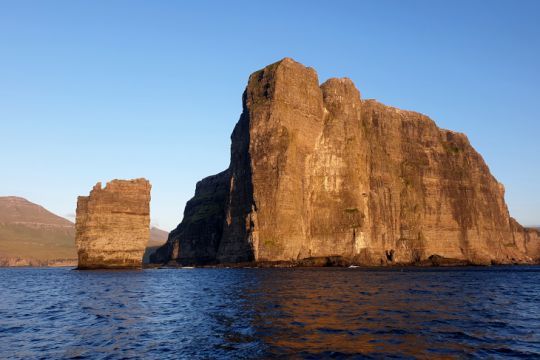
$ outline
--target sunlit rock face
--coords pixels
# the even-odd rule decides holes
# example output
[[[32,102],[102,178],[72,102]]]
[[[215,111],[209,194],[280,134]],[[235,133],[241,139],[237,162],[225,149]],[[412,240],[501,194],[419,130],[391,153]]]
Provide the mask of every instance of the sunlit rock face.
[[[144,179],[137,179],[133,180],[112,180],[103,189],[100,182],[96,184],[88,196],[78,196],[76,219],[76,241],[78,252],[78,269],[118,268],[140,268],[142,264],[142,259],[149,237],[150,213],[150,182]]]
[[[229,263],[249,261],[278,261],[325,264],[329,262],[311,261],[315,258],[340,259],[339,263],[377,265],[439,262],[445,259],[477,264],[529,262],[540,256],[538,231],[523,228],[510,217],[504,199],[504,188],[491,174],[483,159],[472,147],[464,134],[440,129],[428,116],[387,106],[372,100],[364,100],[350,79],[331,79],[320,85],[316,71],[287,58],[251,74],[243,99],[243,112],[232,134],[231,161],[228,170],[198,182],[195,198],[188,202],[182,222],[152,260],[156,262],[176,262],[183,264]]]

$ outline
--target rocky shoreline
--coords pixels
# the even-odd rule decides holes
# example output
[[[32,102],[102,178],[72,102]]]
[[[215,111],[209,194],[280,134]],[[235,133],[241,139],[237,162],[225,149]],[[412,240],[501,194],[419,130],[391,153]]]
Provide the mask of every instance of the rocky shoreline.
[[[64,259],[42,260],[28,258],[15,257],[0,257],[0,267],[77,267],[77,259]]]
[[[185,266],[177,262],[172,261],[165,264],[145,264],[142,268],[156,268],[160,269],[183,268],[319,268],[326,267],[349,268],[366,268],[370,269],[385,268],[420,267],[480,267],[503,266],[529,266],[540,265],[540,258],[527,263],[519,262],[511,262],[503,263],[495,262],[475,263],[467,260],[447,258],[437,255],[433,255],[427,259],[418,262],[406,263],[392,263],[368,264],[355,262],[339,256],[309,258],[296,261],[268,261],[250,262],[228,263],[220,263],[200,265]]]

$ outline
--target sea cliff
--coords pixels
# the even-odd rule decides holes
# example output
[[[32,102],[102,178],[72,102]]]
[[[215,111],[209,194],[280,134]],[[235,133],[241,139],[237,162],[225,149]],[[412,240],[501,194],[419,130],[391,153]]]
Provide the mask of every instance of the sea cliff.
[[[231,160],[228,170],[201,180],[196,187],[195,196],[187,203],[182,222],[170,235],[167,243],[152,256],[152,262],[188,265],[249,262],[321,265],[335,264],[380,265],[407,264],[493,264],[532,263],[540,259],[540,236],[537,230],[524,228],[511,218],[504,200],[504,186],[493,177],[481,156],[471,145],[464,134],[441,129],[428,117],[417,112],[400,110],[372,100],[364,100],[350,78],[331,79],[320,85],[315,70],[286,58],[252,74],[243,96],[243,111],[232,133]]]

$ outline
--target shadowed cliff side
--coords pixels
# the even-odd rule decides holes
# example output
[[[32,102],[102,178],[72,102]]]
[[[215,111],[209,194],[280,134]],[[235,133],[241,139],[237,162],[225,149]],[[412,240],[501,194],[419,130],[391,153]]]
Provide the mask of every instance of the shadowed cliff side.
[[[150,261],[154,263],[175,262],[179,264],[185,264],[204,265],[217,263],[217,256],[223,232],[224,211],[228,196],[230,172],[226,170],[216,175],[210,176],[198,182],[196,186],[195,195],[186,205],[183,219],[177,228],[170,233],[167,243],[150,256]]]
[[[523,228],[510,217],[504,199],[504,187],[493,177],[481,156],[473,149],[465,135],[440,128],[427,116],[386,106],[373,100],[363,100],[350,78],[330,79],[320,86],[316,71],[286,58],[252,74],[243,97],[243,112],[232,134],[231,163],[228,170],[198,182],[195,197],[188,202],[182,222],[151,260],[162,263],[172,261],[186,265],[254,261],[261,262],[290,262],[304,264],[358,264],[373,265],[443,263],[531,263],[540,257],[540,239],[537,231]]]

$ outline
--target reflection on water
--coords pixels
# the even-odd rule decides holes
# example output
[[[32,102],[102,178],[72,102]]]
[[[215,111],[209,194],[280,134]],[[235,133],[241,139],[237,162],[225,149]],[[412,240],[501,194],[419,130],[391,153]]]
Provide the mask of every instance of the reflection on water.
[[[194,358],[343,357],[355,355],[379,358],[394,355],[405,357],[455,357],[540,356],[540,267],[514,268],[424,269],[235,269],[184,269],[129,271],[99,271],[83,272],[64,269],[0,269],[0,358]]]
[[[381,356],[395,354],[422,357],[429,357],[449,355],[464,356],[471,354],[488,356],[496,354],[523,355],[540,354],[540,288],[538,284],[540,273],[534,272],[429,270],[387,271],[352,271],[348,269],[294,270],[294,275],[283,276],[279,273],[269,276],[260,276],[261,280],[254,289],[247,291],[254,308],[256,333],[272,350],[273,354],[321,354],[325,355],[366,354]]]

